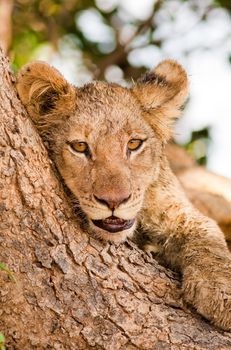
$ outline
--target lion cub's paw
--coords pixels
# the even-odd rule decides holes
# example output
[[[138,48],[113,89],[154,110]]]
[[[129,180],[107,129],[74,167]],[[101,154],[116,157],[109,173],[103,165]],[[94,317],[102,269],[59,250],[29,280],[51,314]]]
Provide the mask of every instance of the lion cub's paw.
[[[183,283],[184,299],[196,308],[197,312],[209,320],[215,325],[227,331],[231,331],[231,265],[229,263],[223,267],[214,266],[214,270],[209,271],[207,268],[204,272],[203,267],[199,272],[197,268],[193,269],[191,265],[186,272],[185,270]]]

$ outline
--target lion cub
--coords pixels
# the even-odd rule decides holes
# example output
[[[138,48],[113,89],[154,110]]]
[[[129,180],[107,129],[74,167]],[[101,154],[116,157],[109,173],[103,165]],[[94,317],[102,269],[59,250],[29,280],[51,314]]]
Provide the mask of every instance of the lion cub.
[[[57,167],[65,183],[74,196],[82,213],[88,232],[105,240],[122,241],[132,235],[137,226],[149,236],[151,249],[164,259],[167,264],[181,271],[183,278],[183,287],[185,300],[193,305],[199,313],[225,330],[231,330],[231,258],[223,235],[215,222],[201,214],[187,199],[178,181],[170,169],[165,154],[165,146],[172,134],[172,126],[175,120],[180,114],[180,110],[188,95],[188,80],[184,69],[175,61],[168,60],[161,62],[153,71],[146,73],[131,89],[103,82],[94,82],[79,88],[70,85],[57,70],[42,62],[33,62],[25,66],[17,76],[17,90],[22,101],[41,135],[48,145],[49,152]]]

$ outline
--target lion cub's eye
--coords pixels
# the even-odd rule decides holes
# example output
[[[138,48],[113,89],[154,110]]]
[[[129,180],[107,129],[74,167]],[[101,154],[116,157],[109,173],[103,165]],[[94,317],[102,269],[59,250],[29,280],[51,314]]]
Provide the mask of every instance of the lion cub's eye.
[[[85,154],[89,152],[88,144],[85,142],[77,141],[73,141],[68,143],[73,151],[80,153],[85,153]]]
[[[139,149],[143,143],[143,140],[139,139],[131,139],[128,143],[128,145],[127,146],[129,151],[135,151]]]

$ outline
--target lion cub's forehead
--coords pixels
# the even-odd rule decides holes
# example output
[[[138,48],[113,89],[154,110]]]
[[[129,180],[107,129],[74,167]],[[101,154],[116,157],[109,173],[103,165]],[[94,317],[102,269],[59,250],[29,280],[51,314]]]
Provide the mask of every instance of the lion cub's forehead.
[[[101,124],[113,128],[114,130],[122,127],[126,124],[133,123],[141,114],[141,107],[136,99],[128,89],[115,84],[110,84],[102,82],[95,82],[85,86],[77,91],[77,110],[74,119],[83,125],[89,122],[92,126]]]
[[[120,86],[118,84],[102,82],[98,81],[99,82],[94,82],[90,83],[79,89],[77,95],[80,100],[89,102],[97,107],[102,108],[102,104],[106,106],[108,105],[120,103],[120,102],[125,105],[130,102],[134,103],[135,99],[128,88]]]

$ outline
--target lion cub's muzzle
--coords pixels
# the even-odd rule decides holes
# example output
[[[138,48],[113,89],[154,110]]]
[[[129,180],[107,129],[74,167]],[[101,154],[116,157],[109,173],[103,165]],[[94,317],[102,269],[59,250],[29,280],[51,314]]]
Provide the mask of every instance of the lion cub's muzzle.
[[[115,233],[126,230],[132,227],[135,221],[135,217],[134,219],[127,220],[114,216],[113,214],[116,208],[117,208],[121,205],[127,203],[131,197],[131,194],[130,194],[124,193],[126,194],[111,197],[108,195],[101,196],[101,197],[94,195],[95,201],[106,206],[112,211],[112,215],[102,220],[92,220],[93,224],[98,227],[111,233]]]
[[[87,216],[91,232],[102,239],[112,241],[123,241],[127,237],[132,235],[136,227],[137,219],[137,215],[142,206],[143,200],[143,193],[137,189],[130,191],[126,188],[121,188],[118,183],[117,188],[104,187],[104,191],[95,191],[92,195],[87,198],[83,196],[80,201],[80,205],[83,211]]]

